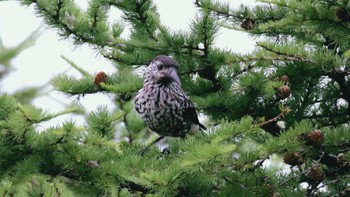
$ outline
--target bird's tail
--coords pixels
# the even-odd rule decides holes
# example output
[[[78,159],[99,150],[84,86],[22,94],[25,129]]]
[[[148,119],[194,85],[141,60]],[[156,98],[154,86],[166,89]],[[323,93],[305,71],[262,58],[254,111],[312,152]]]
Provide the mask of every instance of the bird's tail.
[[[208,130],[207,129],[203,124],[199,123],[199,125],[200,129],[204,130]]]

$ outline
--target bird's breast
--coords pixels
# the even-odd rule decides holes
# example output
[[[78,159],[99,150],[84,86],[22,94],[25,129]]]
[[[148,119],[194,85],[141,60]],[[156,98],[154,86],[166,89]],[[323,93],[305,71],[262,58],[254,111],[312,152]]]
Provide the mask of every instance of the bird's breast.
[[[177,84],[165,86],[163,85],[154,85],[154,83],[152,87],[144,86],[143,90],[137,95],[135,102],[135,106],[137,110],[141,115],[144,121],[145,121],[149,128],[158,133],[167,132],[166,135],[174,136],[179,135],[188,130],[191,126],[188,120],[184,120],[184,101],[187,97],[181,88]],[[180,132],[177,135],[176,132]]]

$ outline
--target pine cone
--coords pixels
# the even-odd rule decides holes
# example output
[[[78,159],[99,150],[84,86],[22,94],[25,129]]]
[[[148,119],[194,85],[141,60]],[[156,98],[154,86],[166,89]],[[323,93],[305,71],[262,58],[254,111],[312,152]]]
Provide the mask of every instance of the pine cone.
[[[286,83],[289,81],[289,77],[286,75],[284,75],[280,77],[280,80]]]
[[[299,152],[294,152],[292,153],[287,153],[285,154],[283,159],[285,163],[290,165],[293,166],[300,165],[304,163],[304,160]]]
[[[307,177],[311,179],[312,181],[317,182],[322,181],[323,179],[323,177],[324,175],[319,167],[313,167],[307,175]]]
[[[307,137],[308,143],[310,143],[312,145],[321,145],[323,142],[324,138],[323,133],[319,130],[314,130],[314,131],[308,134]]]
[[[284,99],[288,97],[289,97],[289,96],[291,93],[291,89],[289,88],[290,87],[285,85],[280,87],[277,89],[277,96],[282,99]]]
[[[241,24],[240,26],[244,29],[246,30],[250,30],[254,28],[255,26],[255,21],[250,19],[245,19]]]
[[[336,13],[336,15],[339,20],[339,21],[344,22],[345,22],[349,21],[350,17],[349,13],[345,10],[347,9],[341,8],[337,8]]]
[[[106,73],[102,71],[100,72],[98,72],[95,77],[94,81],[94,85],[98,87],[100,87],[100,83],[105,82],[106,82],[108,77]]]

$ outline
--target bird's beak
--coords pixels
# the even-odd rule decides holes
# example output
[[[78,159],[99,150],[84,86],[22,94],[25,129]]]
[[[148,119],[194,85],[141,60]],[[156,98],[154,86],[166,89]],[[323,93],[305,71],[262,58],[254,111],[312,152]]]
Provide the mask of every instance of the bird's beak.
[[[181,84],[180,80],[175,69],[171,69],[169,73],[168,69],[167,71],[165,70],[160,72],[161,80],[162,81],[166,81],[170,80],[174,81],[180,85],[181,85]]]
[[[180,79],[179,78],[175,69],[172,69],[169,75],[172,79],[180,85],[181,85]]]

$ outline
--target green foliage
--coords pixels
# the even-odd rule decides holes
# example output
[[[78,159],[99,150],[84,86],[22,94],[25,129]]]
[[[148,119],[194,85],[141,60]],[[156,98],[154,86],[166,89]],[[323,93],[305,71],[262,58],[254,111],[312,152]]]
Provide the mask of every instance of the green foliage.
[[[30,47],[35,44],[35,41],[36,39],[39,35],[39,30],[36,30],[26,39],[17,46],[13,47],[8,47],[4,46],[2,41],[0,37],[0,65],[3,66],[8,69],[12,66],[11,65],[10,61],[17,56],[24,50]]]
[[[115,126],[114,122],[119,119],[123,116],[123,112],[121,112],[114,114],[113,115],[108,113],[108,109],[106,105],[102,107],[98,108],[96,113],[92,112],[87,118],[87,123],[89,124],[89,128],[92,129],[91,132],[101,132],[101,135],[104,136],[108,137],[109,139],[113,139],[114,135],[114,130]]]
[[[132,70],[126,69],[122,69],[124,70],[119,70],[117,74],[116,75],[112,75],[109,79],[109,83],[102,84],[102,88],[108,91],[116,94],[120,94],[124,95],[129,94],[133,94],[137,92],[142,86],[143,82],[143,79],[137,76],[130,71]]]
[[[23,41],[16,46],[9,47],[5,46],[0,37],[0,80],[14,70],[12,66],[11,61],[16,57],[22,52],[28,48],[34,45],[37,38],[39,37],[40,33],[40,29],[38,29],[33,32]],[[21,103],[28,104],[30,104],[33,99],[39,96],[47,94],[46,93],[43,88],[48,84],[46,84],[41,87],[27,87],[23,89],[17,90],[13,93],[13,96],[17,99],[21,101]]]
[[[103,92],[112,98],[116,106],[113,113],[107,106],[102,106],[88,114],[74,106],[57,113],[48,113],[29,104],[21,95],[37,95],[34,89],[14,94],[21,102],[6,94],[0,95],[0,195],[19,196],[215,196],[318,196],[349,196],[349,149],[350,86],[349,81],[349,29],[350,15],[348,1],[301,0],[261,0],[262,4],[252,7],[231,8],[229,4],[210,0],[195,0],[198,11],[187,32],[174,32],[161,22],[156,5],[150,0],[91,0],[87,9],[83,10],[71,0],[40,1],[22,0],[23,5],[33,4],[38,14],[64,38],[70,38],[76,45],[88,44],[106,58],[115,63],[116,72],[112,74],[99,73],[95,75],[88,72],[67,58],[62,58],[81,74],[81,78],[61,74],[53,78],[51,82],[55,89],[69,95],[82,95]],[[208,132],[180,139],[169,139],[159,144],[169,147],[163,152],[153,145],[144,147],[156,138],[136,115],[133,105],[133,96],[142,86],[142,71],[151,59],[159,54],[172,55],[180,65],[178,70],[183,88],[188,94],[198,110],[206,116]],[[215,47],[215,40],[221,27],[247,32],[264,40],[258,42],[255,50],[247,54],[237,54]],[[85,125],[81,126],[71,121],[39,131],[40,123],[70,112],[85,114]],[[120,10],[123,14],[121,19],[111,24],[107,19],[111,7]],[[2,59],[7,64],[25,45],[21,45]],[[131,24],[130,35],[121,37],[124,31],[123,22]]]
[[[78,79],[75,77],[68,76],[64,74],[63,74],[55,76],[52,80],[52,84],[60,91],[74,95],[77,94],[96,93],[97,91],[93,83],[93,79],[92,76],[88,77],[85,77],[81,79]]]

